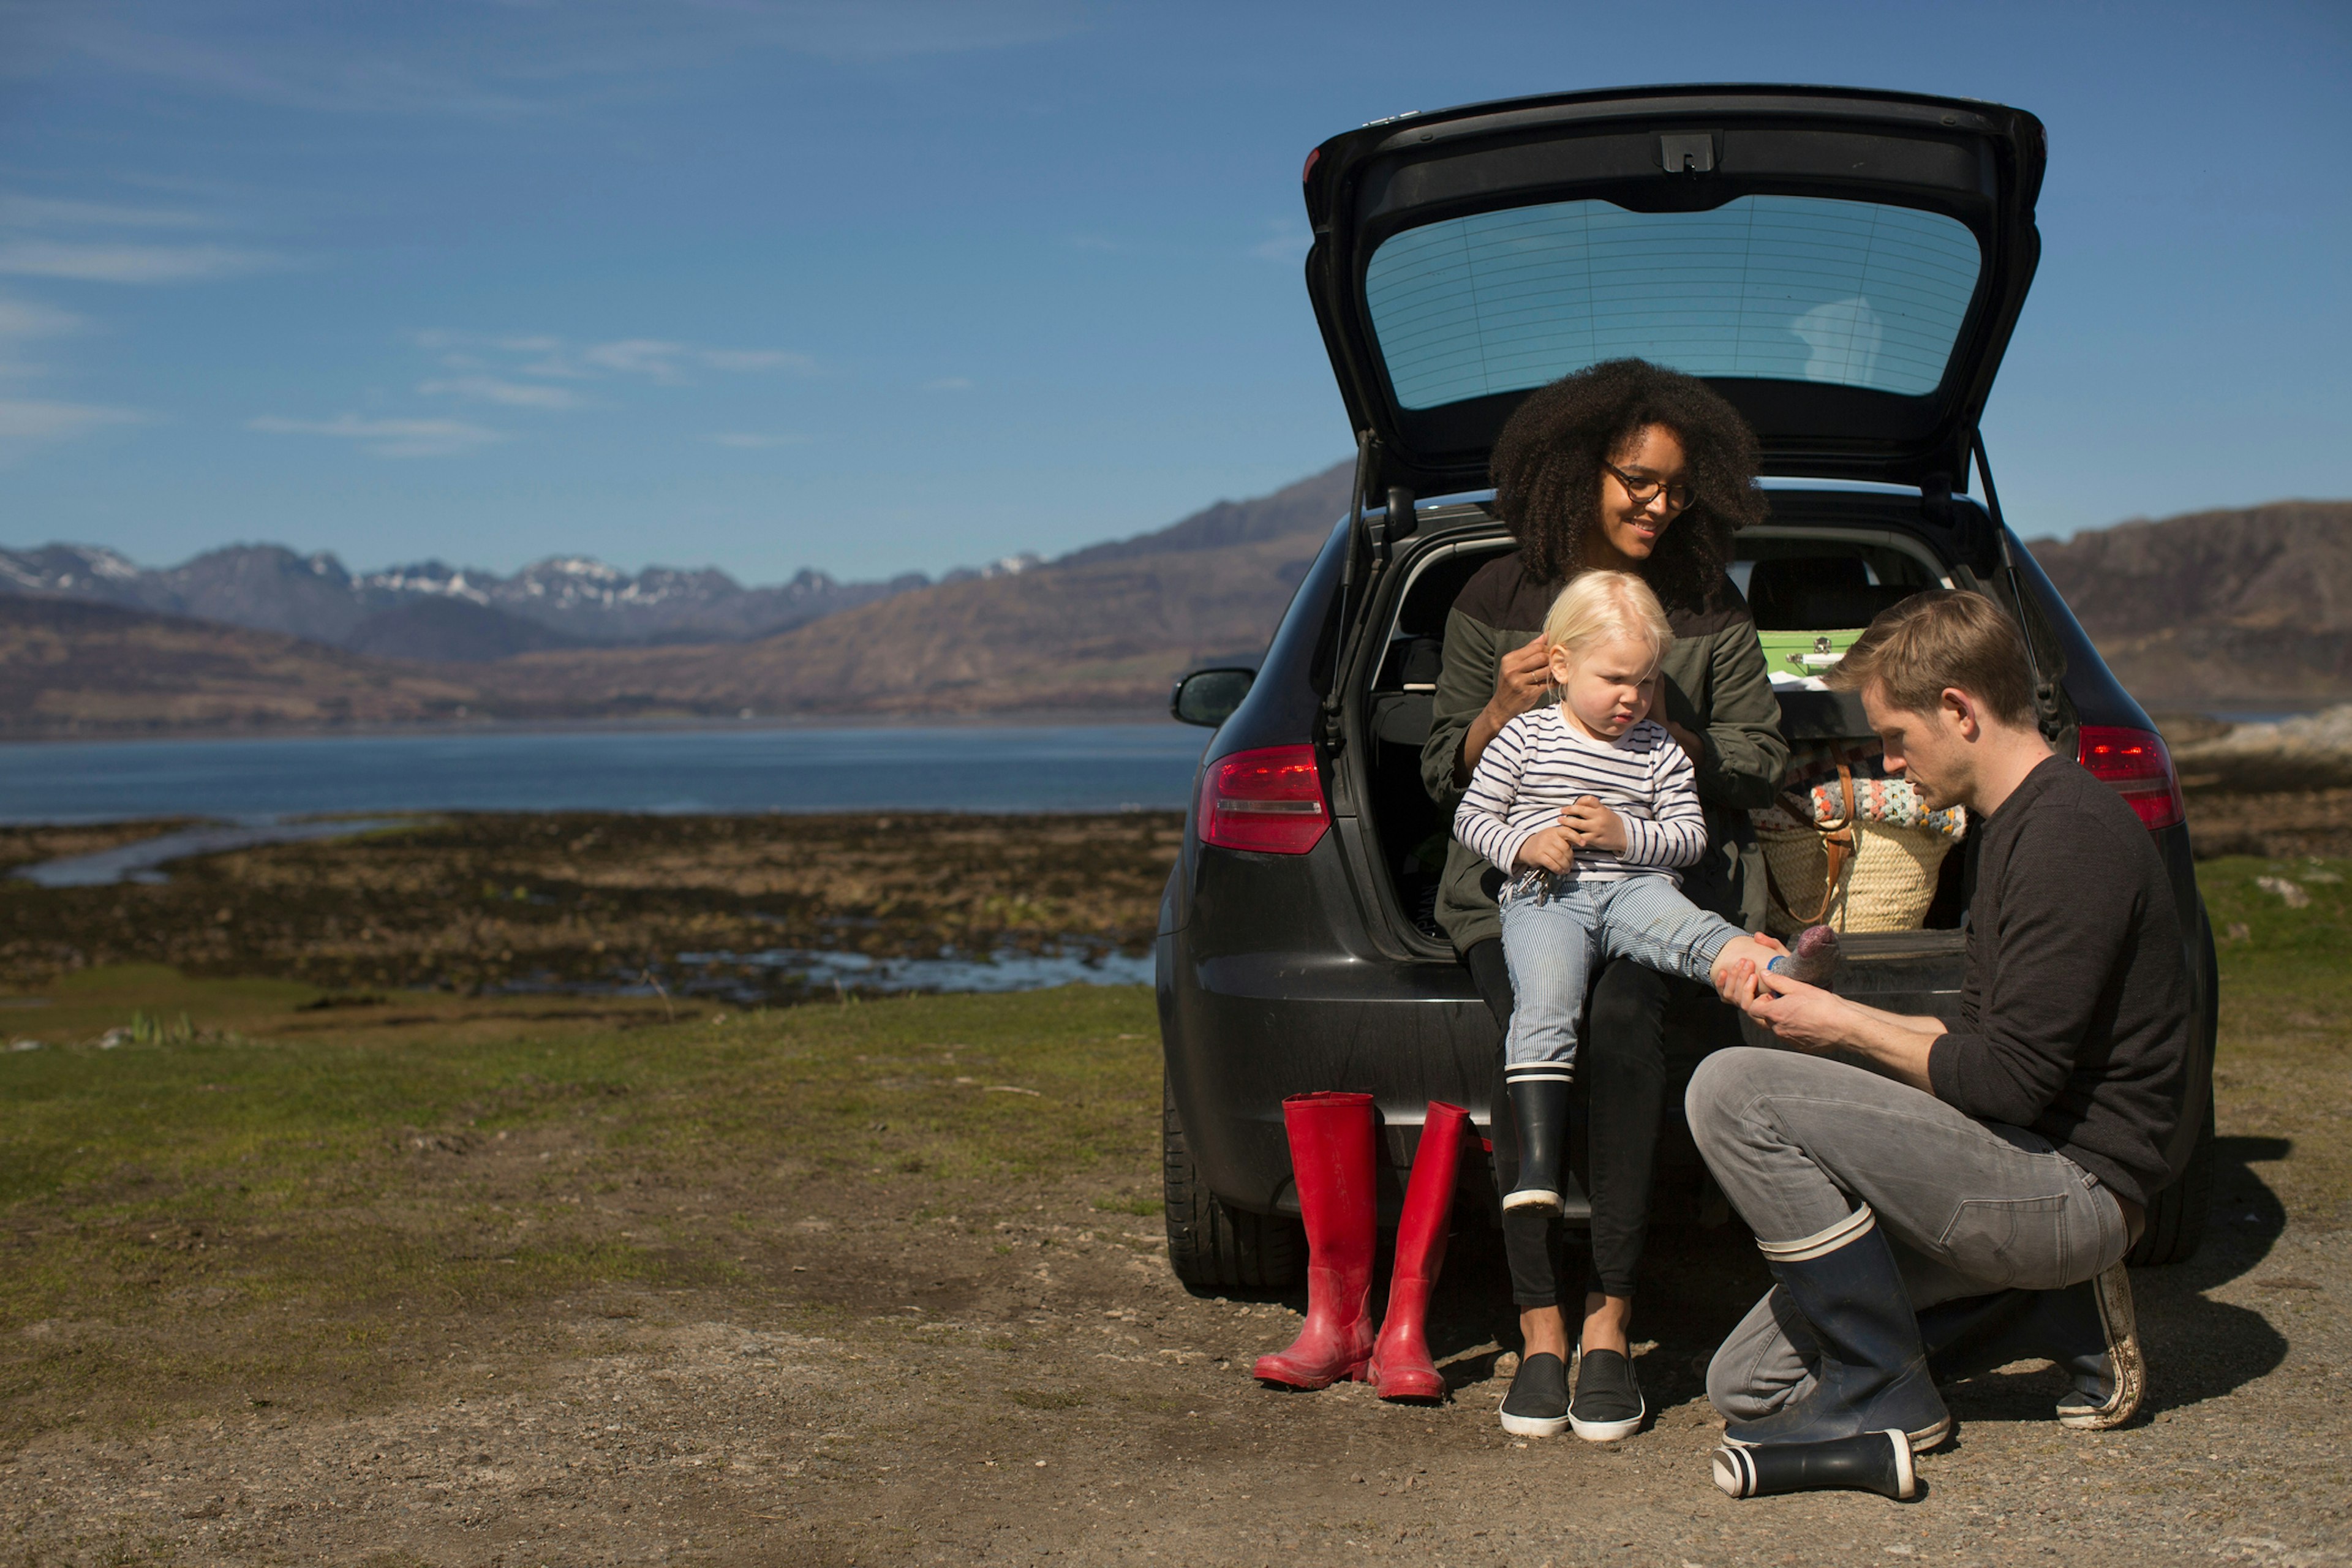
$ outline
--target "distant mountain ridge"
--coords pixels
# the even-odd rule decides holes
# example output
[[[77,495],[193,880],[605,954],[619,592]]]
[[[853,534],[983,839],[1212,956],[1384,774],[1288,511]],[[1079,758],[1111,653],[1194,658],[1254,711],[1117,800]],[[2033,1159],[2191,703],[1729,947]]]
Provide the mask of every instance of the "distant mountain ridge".
[[[2028,546],[2125,686],[2148,707],[2254,710],[2352,700],[2352,501],[2293,500],[2150,521],[2136,520],[2065,540],[2036,540]]]
[[[1071,567],[1150,555],[1227,548],[1328,528],[1347,509],[1354,463],[1346,461],[1261,498],[1242,501],[1221,500],[1163,529],[1124,540],[1086,547],[1055,559],[1055,567]]]
[[[1221,501],[1160,530],[1042,562],[1031,554],[945,574],[938,583],[885,584],[897,590],[745,641],[589,646],[520,609],[586,600],[598,615],[675,585],[674,580],[569,568],[495,580],[439,567],[348,576],[334,561],[260,546],[213,552],[172,574],[147,574],[115,553],[59,548],[0,555],[0,686],[15,686],[19,700],[0,701],[0,735],[95,733],[491,718],[537,719],[1055,710],[1135,716],[1162,704],[1171,676],[1193,663],[1253,658],[1345,506],[1350,467],[1345,463],[1256,500]],[[342,638],[335,647],[132,606],[175,594],[170,603],[250,612],[256,598]],[[350,599],[373,594],[410,596],[351,621]],[[257,578],[268,589],[240,599],[235,589]]]
[[[542,647],[730,641],[763,636],[931,583],[925,574],[908,574],[883,582],[843,583],[822,572],[803,570],[784,584],[747,589],[724,572],[653,567],[633,574],[586,556],[550,557],[507,576],[432,561],[353,574],[331,552],[301,555],[279,544],[238,544],[205,552],[173,568],[145,569],[109,548],[56,543],[22,551],[0,550],[0,591],[99,603],[294,636],[331,646],[433,661],[471,662]],[[477,614],[415,614],[419,605],[472,605]],[[962,574],[1019,569],[1024,561]]]
[[[725,574],[629,574],[563,558],[503,579],[430,566],[351,579],[330,563],[249,548],[197,558],[170,583],[104,552],[13,554],[15,593],[0,590],[0,734],[125,733],[192,727],[317,726],[443,720],[1059,713],[1139,716],[1160,709],[1171,678],[1188,668],[1254,658],[1348,502],[1345,463],[1255,500],[1220,501],[1165,528],[1040,562],[1028,556],[895,590],[767,633],[720,642],[663,635],[653,611],[701,597],[725,602]],[[2291,502],[2128,524],[2030,546],[2127,688],[2157,710],[2286,708],[2352,700],[2352,502]],[[257,580],[285,614],[332,615],[340,647],[84,599],[170,590],[216,605]],[[639,640],[598,645],[565,628],[645,613],[625,625]],[[410,595],[350,622],[351,600],[377,593]]]

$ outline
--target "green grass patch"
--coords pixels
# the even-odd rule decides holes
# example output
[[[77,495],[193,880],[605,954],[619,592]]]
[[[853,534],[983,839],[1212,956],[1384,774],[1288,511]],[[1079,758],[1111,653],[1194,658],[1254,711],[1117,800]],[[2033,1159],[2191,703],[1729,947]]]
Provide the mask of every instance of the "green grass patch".
[[[450,1345],[544,1300],[664,1287],[730,1288],[745,1251],[800,1216],[812,1185],[1002,1184],[1027,1175],[1102,1173],[1121,1189],[1156,1157],[1159,1078],[1148,993],[1080,986],[1014,996],[913,998],[725,1016],[652,1005],[573,1017],[543,1005],[405,997],[382,1008],[314,1010],[310,987],[195,981],[148,969],[75,975],[37,1026],[58,1042],[0,1056],[0,1203],[8,1267],[0,1270],[0,1442],[72,1418],[133,1419],[247,1403],[365,1405],[446,1355]],[[136,1013],[193,1024],[105,1049],[94,1038]]]
[[[2221,1025],[2215,1075],[2222,1136],[2281,1141],[2288,1152],[2253,1163],[2297,1223],[2324,1229],[2352,1224],[2352,1153],[2342,1130],[2352,1110],[2352,861],[2230,858],[2200,863],[2200,880],[2215,935],[2221,979]]]

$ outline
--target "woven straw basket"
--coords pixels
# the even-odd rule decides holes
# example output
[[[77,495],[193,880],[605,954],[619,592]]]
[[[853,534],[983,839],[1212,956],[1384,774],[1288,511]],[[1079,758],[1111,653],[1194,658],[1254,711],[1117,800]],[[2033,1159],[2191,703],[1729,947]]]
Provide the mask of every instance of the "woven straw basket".
[[[1838,771],[1844,811],[1839,818],[1819,823],[1811,802],[1790,799],[1782,808],[1802,825],[1790,831],[1758,826],[1757,836],[1766,861],[1769,891],[1765,929],[1784,939],[1812,924],[1829,924],[1843,932],[1879,932],[1918,929],[1934,898],[1943,858],[1952,846],[1952,837],[1932,827],[1903,826],[1857,816],[1852,770],[1842,763]]]

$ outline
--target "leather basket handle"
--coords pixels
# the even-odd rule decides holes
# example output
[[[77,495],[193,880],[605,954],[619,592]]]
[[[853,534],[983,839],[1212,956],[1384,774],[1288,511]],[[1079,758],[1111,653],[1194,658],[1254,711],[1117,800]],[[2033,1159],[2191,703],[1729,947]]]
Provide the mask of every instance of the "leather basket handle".
[[[1855,837],[1853,825],[1856,807],[1855,792],[1850,765],[1842,762],[1838,765],[1843,815],[1832,825],[1813,825],[1822,837],[1827,871],[1822,900],[1812,915],[1800,915],[1787,904],[1771,873],[1769,858],[1766,865],[1768,895],[1784,917],[1801,927],[1822,923],[1838,894],[1846,866],[1855,851]],[[1800,802],[1794,796],[1784,797],[1784,805],[1793,805],[1798,808],[1791,813],[1801,821],[1809,821],[1813,814],[1810,794]]]

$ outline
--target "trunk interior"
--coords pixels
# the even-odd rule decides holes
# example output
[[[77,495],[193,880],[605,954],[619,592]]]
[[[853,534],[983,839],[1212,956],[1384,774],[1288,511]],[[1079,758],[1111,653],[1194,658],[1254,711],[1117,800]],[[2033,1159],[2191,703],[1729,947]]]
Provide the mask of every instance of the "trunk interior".
[[[1825,515],[1810,517],[1801,496],[1776,495],[1774,521],[1742,533],[1732,575],[1748,600],[1771,665],[1795,774],[1835,747],[1875,756],[1878,748],[1853,696],[1819,689],[1818,673],[1879,612],[1921,588],[1978,586],[1969,569],[1940,560],[1924,537],[1893,521],[1874,528],[1844,496]],[[1512,544],[1496,531],[1434,527],[1422,523],[1431,541],[1399,562],[1401,590],[1386,607],[1383,650],[1364,700],[1364,805],[1406,940],[1432,958],[1452,956],[1433,913],[1452,824],[1423,788],[1420,769],[1450,606],[1472,574]],[[1848,963],[1839,989],[1873,996],[1879,1006],[1939,1014],[1956,999],[1971,842],[1965,837],[1942,860],[1932,902],[1914,930],[1846,935]]]

